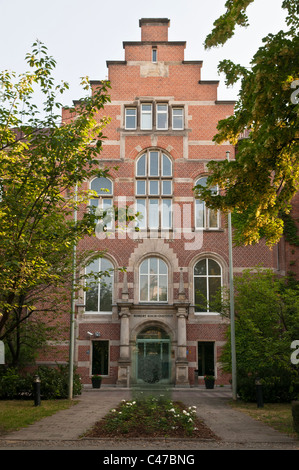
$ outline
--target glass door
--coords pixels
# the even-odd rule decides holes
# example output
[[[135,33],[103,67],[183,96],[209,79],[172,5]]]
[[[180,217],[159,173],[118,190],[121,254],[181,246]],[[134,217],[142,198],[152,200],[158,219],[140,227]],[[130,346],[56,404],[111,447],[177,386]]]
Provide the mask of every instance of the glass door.
[[[141,339],[137,341],[137,380],[146,382],[147,383],[169,382],[170,376],[170,340],[150,339],[147,340]]]

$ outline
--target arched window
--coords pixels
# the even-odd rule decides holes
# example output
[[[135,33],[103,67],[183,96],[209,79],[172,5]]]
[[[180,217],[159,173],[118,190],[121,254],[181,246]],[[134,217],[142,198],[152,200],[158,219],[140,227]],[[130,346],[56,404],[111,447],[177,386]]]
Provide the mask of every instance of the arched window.
[[[136,225],[141,229],[155,230],[162,229],[166,230],[172,228],[172,161],[166,154],[159,150],[148,150],[139,157],[136,164],[136,210],[141,216]]]
[[[144,260],[141,264],[139,270],[139,284],[140,302],[167,302],[168,298],[168,269],[166,264],[161,258],[152,257]]]
[[[217,296],[220,292],[222,283],[222,279],[221,266],[213,259],[206,258],[197,262],[194,268],[194,294],[195,312],[216,312],[215,303],[217,300]]]
[[[196,198],[195,203],[195,229],[215,229],[219,228],[219,211],[212,210],[206,207],[205,201]],[[197,180],[195,184],[200,185],[204,187],[207,185],[207,177],[202,177]],[[213,187],[209,188],[217,194],[219,188]]]
[[[113,205],[113,185],[111,180],[107,178],[103,177],[99,177],[92,180],[90,185],[90,189],[96,192],[98,196],[94,196],[90,201],[90,205],[95,212],[95,214],[100,216],[105,213],[105,216],[103,222],[107,229],[112,229],[113,225],[113,215],[112,211]]]
[[[90,263],[86,268],[86,274],[88,277],[86,281],[86,285],[87,289],[85,295],[85,312],[88,313],[112,313],[113,286],[114,284],[113,265],[107,258],[99,258]]]

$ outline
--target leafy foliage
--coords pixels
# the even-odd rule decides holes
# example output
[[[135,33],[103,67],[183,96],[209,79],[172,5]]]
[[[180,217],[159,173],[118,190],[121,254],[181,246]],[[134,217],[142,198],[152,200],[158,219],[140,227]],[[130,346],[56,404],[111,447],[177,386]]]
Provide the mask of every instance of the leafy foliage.
[[[299,335],[299,304],[298,285],[289,285],[286,278],[278,278],[270,271],[258,269],[256,272],[247,271],[240,277],[235,277],[235,287],[236,291],[235,302],[235,340],[236,344],[237,382],[239,391],[244,399],[250,396],[255,398],[255,378],[260,377],[263,381],[266,397],[272,401],[284,400],[292,398],[298,394],[299,376],[298,366],[291,363],[291,344]],[[230,329],[228,329],[228,342],[224,348],[221,360],[225,370],[229,371],[231,366],[230,347]]]
[[[68,398],[68,378],[69,370],[68,366],[59,365],[56,367],[51,367],[41,366],[33,373],[21,374],[17,368],[2,369],[0,375],[0,399],[33,399],[34,392],[33,387],[33,381],[36,374],[40,377],[41,383],[40,389],[41,399],[45,400],[52,399],[61,399]],[[74,395],[80,395],[81,393],[82,387],[79,375],[74,371],[73,379],[74,383]]]
[[[299,42],[298,29],[298,3],[294,0],[286,0],[282,5],[288,12],[287,21],[288,31],[279,31],[276,35],[270,34],[263,39],[264,44],[256,53],[251,61],[251,69],[246,68],[229,60],[222,61],[219,65],[219,71],[225,73],[228,87],[241,79],[241,86],[234,115],[218,122],[218,132],[214,137],[214,141],[219,144],[227,141],[237,146],[235,158],[230,161],[213,161],[207,165],[211,174],[208,180],[210,186],[218,185],[223,190],[217,197],[207,188],[197,187],[198,195],[204,199],[209,207],[232,213],[232,219],[235,230],[235,243],[240,244],[253,244],[264,238],[269,246],[275,244],[283,235],[283,221],[282,214],[290,212],[291,202],[299,187],[299,175],[298,144],[299,132],[298,121],[299,105],[291,101],[291,84],[299,78],[298,59]],[[215,28],[206,41],[206,48],[222,44],[232,35],[236,24],[244,26],[247,22],[245,11],[252,0],[229,0],[226,4],[227,12],[215,22]],[[245,133],[247,137],[240,140],[240,135]]]
[[[64,82],[58,85],[54,84],[53,73],[56,63],[42,43],[36,42],[26,59],[32,71],[18,76],[5,70],[0,76],[1,97],[0,116],[0,175],[1,189],[0,212],[0,339],[6,338],[13,356],[17,358],[20,344],[16,339],[17,330],[34,312],[37,322],[31,326],[41,329],[41,323],[38,324],[37,312],[41,313],[43,322],[50,325],[57,311],[68,311],[70,302],[63,288],[70,286],[73,246],[86,235],[93,235],[97,221],[92,214],[86,213],[75,222],[73,216],[74,210],[87,201],[91,194],[80,190],[80,184],[93,176],[107,176],[109,169],[99,169],[98,157],[102,147],[102,130],[108,121],[105,117],[99,118],[99,113],[110,99],[108,95],[109,83],[104,81],[92,94],[81,100],[73,107],[68,109],[68,118],[61,124],[61,105],[57,100],[57,94],[63,94],[69,85]],[[42,110],[38,109],[34,101],[36,87],[45,99]],[[90,91],[87,78],[82,78],[82,86],[86,93]],[[83,263],[87,253],[82,252],[77,259],[78,264]]]

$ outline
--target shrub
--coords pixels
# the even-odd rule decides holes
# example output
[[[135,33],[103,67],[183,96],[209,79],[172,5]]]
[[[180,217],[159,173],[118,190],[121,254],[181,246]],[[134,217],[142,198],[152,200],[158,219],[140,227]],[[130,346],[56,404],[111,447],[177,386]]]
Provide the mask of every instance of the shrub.
[[[18,399],[33,398],[33,385],[34,375],[38,375],[41,380],[41,398],[45,400],[50,399],[60,399],[68,397],[68,366],[62,366],[60,365],[56,367],[41,366],[32,374],[28,374],[26,375],[16,369],[10,368],[2,370],[0,377],[0,399]],[[74,372],[74,379],[73,392],[75,396],[81,394],[82,388],[79,375]]]
[[[299,387],[298,380],[294,379],[287,371],[279,370],[270,372],[269,370],[263,370],[260,375],[260,382],[262,386],[263,401],[269,403],[275,403],[290,402],[298,397],[299,391]],[[252,375],[238,374],[237,381],[237,392],[241,400],[249,402],[253,402],[257,400],[256,376]]]
[[[41,380],[41,395],[43,399],[59,399],[68,397],[68,366],[60,365],[56,367],[41,366],[37,369],[37,373]],[[79,376],[78,374],[74,373],[74,378],[73,391],[74,395],[78,395],[81,393],[82,387]]]
[[[13,368],[8,368],[10,369],[3,370],[1,375],[0,382],[0,397],[4,399],[12,399],[16,397],[20,392],[20,387],[22,380],[17,370]]]

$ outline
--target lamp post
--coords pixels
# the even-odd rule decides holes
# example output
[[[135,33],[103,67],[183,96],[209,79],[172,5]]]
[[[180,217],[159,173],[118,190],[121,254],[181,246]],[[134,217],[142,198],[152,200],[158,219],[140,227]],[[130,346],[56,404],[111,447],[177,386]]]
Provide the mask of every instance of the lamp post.
[[[236,362],[235,337],[235,326],[234,303],[234,294],[233,271],[233,266],[232,243],[232,232],[231,215],[231,211],[228,214],[228,228],[229,250],[229,270],[230,292],[230,315],[231,337],[231,349],[232,371],[232,389],[233,399],[236,400],[237,398]],[[230,159],[230,152],[226,151],[226,156],[228,162]]]
[[[74,241],[73,248],[72,273],[71,299],[71,305],[70,328],[70,332],[69,355],[69,385],[68,389],[69,393],[68,392],[69,399],[73,399],[73,378],[74,356],[74,337],[75,327],[74,329],[75,323],[75,288],[76,266],[76,241]],[[78,188],[76,183],[75,190],[75,198],[74,219],[74,223],[76,227],[77,221],[77,194]]]

